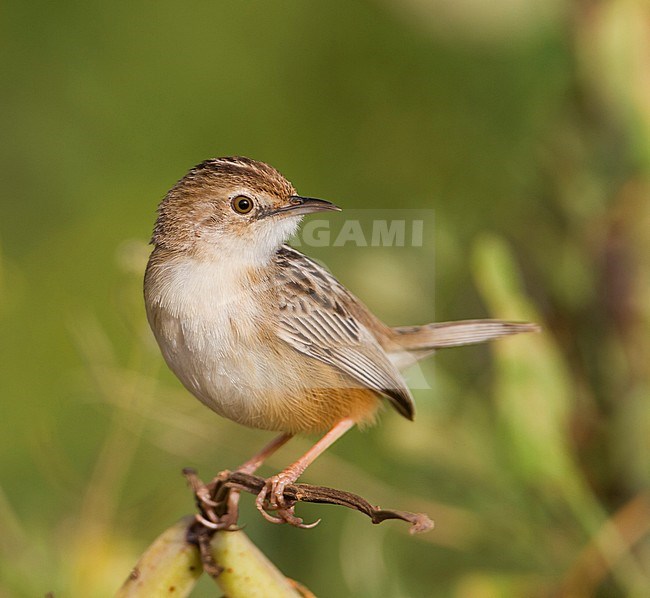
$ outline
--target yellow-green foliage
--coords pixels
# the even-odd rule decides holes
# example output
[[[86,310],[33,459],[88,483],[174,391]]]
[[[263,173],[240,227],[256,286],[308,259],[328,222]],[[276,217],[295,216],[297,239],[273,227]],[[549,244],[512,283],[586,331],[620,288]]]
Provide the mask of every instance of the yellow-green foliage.
[[[335,217],[373,218],[379,209],[397,209],[397,218],[426,212],[423,247],[301,247],[325,263],[380,316],[394,326],[487,316],[536,320],[544,331],[490,345],[442,351],[410,374],[418,407],[413,424],[386,410],[377,428],[348,434],[308,471],[304,481],[349,489],[382,506],[429,513],[436,530],[414,538],[399,521],[373,526],[362,515],[329,506],[298,505],[300,517],[324,520],[311,532],[269,525],[242,496],[242,521],[251,540],[281,571],[321,596],[395,597],[645,596],[650,585],[650,183],[649,8],[643,0],[596,2],[489,2],[307,1],[71,3],[9,0],[3,4],[0,37],[2,66],[0,252],[0,596],[112,597],[147,546],[194,506],[180,472],[185,465],[197,468],[203,478],[242,462],[271,437],[221,419],[193,400],[167,370],[145,322],[140,286],[157,202],[187,168],[209,156],[244,154],[274,164],[303,194],[331,199],[348,211]],[[292,441],[261,472],[274,474],[308,446],[309,438]],[[213,580],[200,578],[191,596],[215,596]]]

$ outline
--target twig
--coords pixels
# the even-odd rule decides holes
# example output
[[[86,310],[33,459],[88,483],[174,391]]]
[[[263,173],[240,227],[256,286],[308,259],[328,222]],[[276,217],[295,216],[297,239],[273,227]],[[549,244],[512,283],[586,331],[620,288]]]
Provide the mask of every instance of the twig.
[[[433,522],[424,514],[397,510],[381,509],[370,504],[367,500],[353,493],[327,487],[304,484],[293,484],[285,486],[284,495],[287,506],[302,502],[337,505],[357,510],[369,517],[374,524],[378,524],[386,520],[393,519],[403,520],[411,524],[410,533],[414,534],[428,531],[433,528]],[[217,522],[225,518],[229,527],[236,519],[236,513],[229,513],[223,509],[228,503],[229,490],[244,491],[256,495],[263,489],[266,480],[258,476],[237,472],[222,471],[208,486],[202,483],[194,470],[187,468],[183,472],[194,491],[202,520],[215,521],[214,525],[205,526],[198,520],[198,526],[214,530],[223,528],[227,525],[220,526]]]

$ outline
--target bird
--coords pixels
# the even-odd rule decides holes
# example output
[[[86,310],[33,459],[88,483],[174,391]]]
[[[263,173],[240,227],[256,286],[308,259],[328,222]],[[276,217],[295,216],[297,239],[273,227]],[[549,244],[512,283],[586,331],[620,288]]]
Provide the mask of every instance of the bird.
[[[153,248],[144,275],[144,296],[147,318],[165,362],[189,392],[218,414],[245,426],[281,433],[237,470],[252,474],[266,459],[296,434],[323,433],[307,452],[275,476],[268,477],[255,502],[258,509],[269,521],[309,528],[284,500],[284,487],[295,482],[318,456],[351,428],[373,424],[382,405],[386,403],[407,419],[414,420],[414,400],[401,371],[442,348],[479,343],[508,335],[539,330],[535,324],[491,319],[469,320],[397,327],[386,325],[324,267],[287,244],[306,214],[341,210],[337,205],[325,200],[299,195],[293,185],[271,165],[242,156],[209,158],[194,167],[173,186],[159,204],[151,242]]]

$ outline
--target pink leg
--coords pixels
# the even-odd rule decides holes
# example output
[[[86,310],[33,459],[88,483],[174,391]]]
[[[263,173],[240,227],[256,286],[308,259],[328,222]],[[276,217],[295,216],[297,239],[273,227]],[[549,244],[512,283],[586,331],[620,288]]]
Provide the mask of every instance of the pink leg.
[[[264,461],[278,450],[292,438],[294,434],[284,433],[275,438],[265,446],[256,454],[239,467],[238,467],[236,471],[248,474],[252,474],[261,466]]]
[[[275,523],[288,523],[301,527],[311,527],[316,524],[308,525],[303,525],[302,520],[293,515],[293,507],[287,507],[284,498],[284,490],[286,486],[295,482],[311,463],[345,433],[356,424],[354,420],[345,418],[336,424],[300,458],[277,475],[269,478],[256,500],[256,506],[267,519]],[[273,509],[277,510],[280,517],[274,517],[265,512],[264,508],[267,495],[269,499],[269,506]]]
[[[261,466],[264,461],[278,450],[292,438],[294,434],[284,433],[275,438],[266,445],[256,454],[236,469],[236,471],[248,474],[252,474]],[[235,525],[238,514],[238,505],[240,497],[240,491],[231,489],[228,498],[228,503],[227,512],[229,517],[230,525]]]

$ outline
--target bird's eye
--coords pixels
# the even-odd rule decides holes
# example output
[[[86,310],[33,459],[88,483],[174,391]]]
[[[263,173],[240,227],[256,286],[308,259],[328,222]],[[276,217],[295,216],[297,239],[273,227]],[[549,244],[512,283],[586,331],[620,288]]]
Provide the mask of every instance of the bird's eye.
[[[247,214],[252,210],[254,205],[251,199],[245,196],[238,196],[233,199],[231,203],[233,210],[240,214]]]

